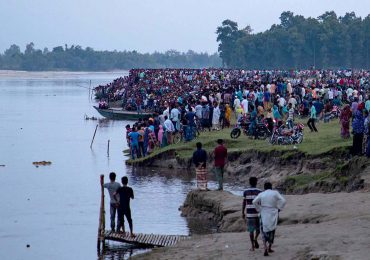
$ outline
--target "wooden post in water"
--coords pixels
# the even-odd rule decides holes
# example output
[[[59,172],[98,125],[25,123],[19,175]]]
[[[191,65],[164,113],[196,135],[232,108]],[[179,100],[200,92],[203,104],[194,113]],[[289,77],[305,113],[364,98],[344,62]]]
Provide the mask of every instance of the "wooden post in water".
[[[93,89],[91,87],[91,79],[90,82],[89,89],[91,89],[91,96],[89,91],[90,100],[91,99],[93,99]]]
[[[104,240],[105,228],[105,213],[104,194],[104,175],[100,175],[101,196],[101,201],[99,217],[99,222],[97,240],[97,246],[98,254],[100,254],[101,248],[102,245],[104,248],[104,244],[105,238]]]
[[[95,129],[93,137],[91,143],[90,148],[92,148],[92,147],[96,133],[98,126],[98,124],[97,124]]]
[[[107,149],[107,156],[109,157],[110,144],[110,140],[108,140]]]

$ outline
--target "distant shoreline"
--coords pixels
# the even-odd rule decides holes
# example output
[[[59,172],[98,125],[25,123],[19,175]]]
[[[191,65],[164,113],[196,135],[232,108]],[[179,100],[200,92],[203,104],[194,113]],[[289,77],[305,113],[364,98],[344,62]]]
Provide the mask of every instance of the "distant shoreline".
[[[99,74],[124,74],[128,73],[128,70],[124,70],[102,71],[29,71],[7,70],[0,70],[0,77],[16,78],[17,77],[24,77],[26,76],[34,78],[39,78],[62,77],[67,75],[78,76],[82,75]]]

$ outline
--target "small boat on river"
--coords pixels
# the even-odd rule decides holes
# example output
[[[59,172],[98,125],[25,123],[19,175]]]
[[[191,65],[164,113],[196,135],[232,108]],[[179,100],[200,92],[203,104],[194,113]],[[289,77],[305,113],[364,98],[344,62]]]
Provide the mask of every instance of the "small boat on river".
[[[92,106],[99,112],[99,114],[106,118],[116,120],[137,120],[140,118],[153,116],[152,115],[151,113],[138,113],[135,111],[129,111],[123,110],[119,108],[112,108],[102,109],[96,106]]]

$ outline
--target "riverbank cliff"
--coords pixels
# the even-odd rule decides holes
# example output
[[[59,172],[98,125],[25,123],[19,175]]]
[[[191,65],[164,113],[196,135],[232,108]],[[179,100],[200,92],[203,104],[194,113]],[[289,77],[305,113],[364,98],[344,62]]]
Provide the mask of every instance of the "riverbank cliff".
[[[228,162],[225,168],[225,173],[224,177],[226,181],[237,182],[241,185],[248,185],[249,177],[254,176],[259,178],[260,182],[269,181],[281,191],[287,194],[304,194],[312,192],[339,192],[344,191],[349,192],[363,189],[370,186],[370,161],[364,157],[351,157],[349,151],[349,147],[342,147],[318,154],[309,154],[296,150],[259,150],[251,149],[243,151],[237,151],[231,150],[228,155]],[[191,161],[191,156],[184,157],[179,155],[178,151],[172,149],[168,149],[157,154],[141,160],[128,162],[135,167],[151,167],[182,170],[190,170],[195,172]],[[211,156],[209,156],[208,167],[211,175],[213,162]]]

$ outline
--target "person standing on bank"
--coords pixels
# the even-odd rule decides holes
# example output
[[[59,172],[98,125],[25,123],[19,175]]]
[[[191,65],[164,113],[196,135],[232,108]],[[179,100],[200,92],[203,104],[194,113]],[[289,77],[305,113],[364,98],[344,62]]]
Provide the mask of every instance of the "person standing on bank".
[[[315,122],[317,118],[316,111],[316,109],[312,102],[310,102],[310,107],[311,105],[310,112],[310,117],[307,123],[308,127],[310,128],[311,132],[318,132],[318,131],[315,125]]]
[[[218,139],[217,142],[218,144],[214,150],[213,154],[214,156],[214,172],[216,176],[216,178],[218,182],[218,190],[223,190],[223,181],[224,167],[226,163],[227,157],[227,150],[224,146],[223,143],[225,142],[221,139]]]
[[[282,197],[278,191],[272,189],[272,184],[267,181],[264,185],[264,191],[258,194],[258,195],[252,202],[255,207],[260,214],[260,218],[261,232],[262,232],[265,251],[264,252],[264,256],[268,256],[270,252],[273,253],[272,246],[274,242],[275,232],[277,225],[278,221],[278,217],[279,211],[286,205],[286,200]]]
[[[207,171],[206,167],[207,157],[207,152],[203,149],[202,148],[202,143],[198,142],[196,144],[197,149],[193,154],[192,160],[195,165],[197,188],[201,190],[207,190]]]
[[[257,178],[255,177],[250,177],[249,181],[250,187],[244,191],[243,196],[244,198],[242,208],[242,215],[243,219],[246,219],[247,225],[247,229],[250,235],[251,247],[250,251],[254,251],[254,250],[259,248],[259,245],[257,239],[260,233],[260,222],[257,210],[256,209],[252,202],[256,198],[258,194],[262,192],[260,189],[256,188],[257,184]]]
[[[123,186],[118,189],[114,196],[117,200],[119,196],[119,200],[118,219],[118,226],[117,230],[119,231],[120,228],[122,228],[122,231],[125,232],[124,220],[124,216],[126,216],[126,218],[129,224],[130,232],[131,237],[135,237],[134,233],[133,232],[133,225],[131,215],[130,203],[130,199],[134,199],[134,193],[132,188],[127,186],[128,184],[128,179],[125,175],[121,180]]]
[[[110,198],[110,213],[111,229],[113,233],[115,230],[115,218],[119,204],[119,200],[116,199],[114,195],[121,186],[118,182],[114,181],[116,180],[116,174],[113,172],[112,171],[109,175],[110,182],[109,183],[105,183],[103,186],[108,190]],[[119,226],[118,228],[119,220],[119,215],[117,214],[118,215],[117,220],[117,231],[119,231]]]

